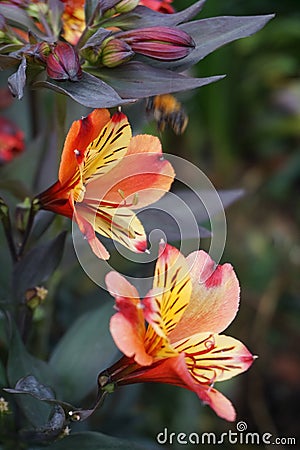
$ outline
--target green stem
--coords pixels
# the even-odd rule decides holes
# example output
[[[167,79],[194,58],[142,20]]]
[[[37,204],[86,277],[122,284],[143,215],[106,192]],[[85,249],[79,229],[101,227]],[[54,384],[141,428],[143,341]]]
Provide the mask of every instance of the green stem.
[[[17,255],[17,259],[20,260],[22,257],[24,253],[27,242],[30,235],[30,234],[34,220],[35,215],[39,209],[38,205],[34,199],[31,204],[31,206],[27,223],[26,228],[21,246]]]
[[[5,234],[8,245],[13,262],[16,263],[18,258],[17,259],[17,254],[15,244],[13,239],[13,235],[10,217],[8,207],[3,200],[3,199],[0,198],[0,204],[2,211],[0,211],[0,216],[2,221]]]
[[[67,97],[63,95],[59,94],[55,94],[55,115],[56,119],[57,141],[57,149],[58,147],[59,157],[61,154],[61,150],[63,147],[64,142],[65,138],[65,127],[67,111]]]

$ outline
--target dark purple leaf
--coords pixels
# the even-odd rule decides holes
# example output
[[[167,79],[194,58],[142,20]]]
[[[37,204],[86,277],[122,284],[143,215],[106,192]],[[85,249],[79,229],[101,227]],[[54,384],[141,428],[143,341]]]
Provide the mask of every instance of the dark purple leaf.
[[[17,97],[19,100],[23,97],[23,93],[26,82],[26,71],[27,63],[25,58],[23,58],[21,62],[17,71],[8,78],[8,85],[11,92],[13,96]]]
[[[200,20],[179,25],[180,29],[187,31],[194,40],[196,44],[196,48],[187,56],[180,60],[169,63],[158,63],[158,67],[166,67],[180,72],[195,64],[209,54],[218,48],[223,46],[238,39],[250,36],[260,30],[268,22],[274,17],[274,14],[262,16],[244,16],[238,17],[230,16],[216,17]]]
[[[83,47],[81,47],[81,50],[83,50],[87,48],[101,45],[104,40],[105,39],[110,35],[112,34],[112,31],[104,29],[105,28],[99,28],[87,41]]]
[[[152,67],[141,62],[136,62],[132,61],[113,69],[103,69],[99,70],[99,76],[109,83],[118,93],[122,98],[143,98],[155,95],[182,91],[196,88],[222,79],[224,75],[204,78],[193,78],[167,70],[158,68]]]
[[[74,83],[69,81],[65,81],[57,82],[53,80],[35,82],[32,87],[39,87],[48,88],[66,95],[84,106],[92,108],[102,108],[106,107],[108,108],[134,101],[131,99],[123,100],[113,88],[103,81],[90,74],[83,72],[82,79],[78,82]]]
[[[22,300],[27,289],[37,286],[44,282],[50,277],[57,267],[61,259],[63,253],[65,240],[66,236],[66,232],[63,232],[48,243],[38,245],[29,251],[15,266],[13,275],[15,296],[17,300]]]
[[[29,16],[25,10],[15,6],[15,5],[4,4],[0,4],[0,14],[2,14],[8,22],[9,24],[14,25],[24,30],[30,30],[34,32],[38,36],[41,38],[45,38],[38,28],[36,27],[34,22]]]
[[[126,30],[146,27],[153,26],[169,26],[171,27],[176,25],[187,21],[191,19],[199,12],[200,12],[206,0],[201,0],[182,11],[172,14],[165,14],[157,12],[143,6],[139,6],[129,13],[123,15],[114,19],[122,29]]]
[[[50,446],[51,450],[81,450],[85,449],[92,450],[129,450],[145,450],[147,447],[139,445],[133,442],[109,436],[101,433],[90,431],[85,432],[75,432],[68,436],[63,439],[57,441]]]

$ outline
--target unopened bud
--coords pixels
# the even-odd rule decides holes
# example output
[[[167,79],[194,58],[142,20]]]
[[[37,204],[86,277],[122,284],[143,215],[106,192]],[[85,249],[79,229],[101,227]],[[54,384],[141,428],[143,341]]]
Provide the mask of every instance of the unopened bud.
[[[82,71],[78,55],[73,47],[69,43],[58,42],[51,50],[51,52],[46,59],[46,68],[48,76],[53,79],[58,80],[62,80],[79,81],[82,76]]]
[[[128,44],[122,40],[112,38],[106,43],[102,49],[101,61],[104,66],[111,68],[115,67],[131,59],[134,54],[134,52]]]
[[[6,413],[9,413],[9,405],[7,401],[2,397],[0,397],[0,415],[2,415]]]
[[[195,43],[190,35],[184,31],[177,28],[157,26],[159,27],[152,27],[144,28],[117,33],[116,37],[123,40],[129,44],[135,52],[146,56],[165,61],[170,61],[183,58],[189,54],[191,50],[195,47]]]
[[[116,14],[120,14],[127,13],[131,11],[137,7],[139,3],[139,0],[101,0],[99,3],[100,10],[105,18],[111,17]]]
[[[26,291],[25,296],[26,304],[29,308],[33,310],[40,306],[41,304],[45,299],[48,293],[48,290],[41,286],[37,286],[37,287],[29,289]]]

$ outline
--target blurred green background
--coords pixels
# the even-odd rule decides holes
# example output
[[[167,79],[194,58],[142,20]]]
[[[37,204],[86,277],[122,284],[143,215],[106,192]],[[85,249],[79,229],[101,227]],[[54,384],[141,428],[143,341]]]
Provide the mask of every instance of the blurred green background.
[[[245,196],[227,210],[228,238],[222,262],[231,262],[237,272],[241,285],[241,305],[239,314],[226,333],[244,342],[251,351],[259,357],[248,372],[217,387],[231,399],[238,412],[238,420],[246,421],[249,431],[272,434],[281,437],[300,437],[300,355],[299,350],[300,328],[300,209],[299,205],[300,177],[300,0],[226,0],[208,0],[200,18],[221,15],[250,15],[276,13],[276,17],[261,31],[252,37],[237,41],[215,52],[201,61],[193,71],[193,75],[206,76],[227,73],[225,80],[180,96],[189,117],[189,126],[180,138],[168,131],[162,137],[165,151],[179,155],[191,161],[203,170],[217,189],[244,188]],[[236,428],[220,419],[208,408],[201,405],[195,394],[170,386],[148,384],[124,388],[114,394],[88,423],[79,424],[77,429],[90,429],[142,442],[150,448],[155,448],[155,436],[166,427],[173,432],[225,432]],[[77,265],[75,261],[57,280],[51,302],[36,320],[43,339],[37,345],[32,343],[32,348],[45,358],[73,321],[84,312],[99,305],[109,296],[92,283]],[[174,5],[178,10],[194,2],[175,0]],[[239,443],[230,445],[222,444],[224,448],[252,448]],[[43,317],[53,316],[54,326],[50,329]],[[147,132],[156,132],[155,125],[146,125]],[[26,113],[23,108],[21,122],[26,126]],[[9,114],[18,120],[15,112]],[[183,448],[174,444],[170,448]]]

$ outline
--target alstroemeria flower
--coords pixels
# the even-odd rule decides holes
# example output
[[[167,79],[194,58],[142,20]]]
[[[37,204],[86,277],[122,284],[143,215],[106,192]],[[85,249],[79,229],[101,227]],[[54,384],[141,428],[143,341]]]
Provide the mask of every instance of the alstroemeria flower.
[[[174,13],[175,11],[171,4],[174,0],[140,0],[140,5],[146,6],[150,9],[163,13]]]
[[[85,20],[85,15],[84,8],[85,0],[61,0],[64,4],[64,10],[62,16],[63,32],[63,36],[70,44],[76,45],[84,30],[86,25]]]
[[[217,334],[229,325],[237,313],[239,301],[239,284],[231,264],[216,265],[204,251],[193,252],[186,259],[176,248],[166,245],[159,257],[156,264],[153,287],[142,302],[137,291],[122,275],[111,271],[106,277],[106,283],[109,291],[115,297],[117,313],[111,318],[110,329],[115,343],[125,355],[120,361],[99,376],[99,383],[101,388],[110,383],[122,385],[140,382],[163,382],[183,387],[193,391],[221,417],[230,421],[235,420],[235,411],[230,401],[213,387],[216,382],[226,380],[248,369],[252,363],[254,358],[242,343],[232,337]],[[149,325],[145,328],[145,318]]]
[[[109,111],[105,109],[96,109],[86,117],[73,123],[66,138],[62,154],[57,182],[37,197],[40,207],[66,216],[75,220],[96,255],[102,259],[109,259],[109,254],[96,236],[95,232],[119,242],[134,252],[144,252],[147,248],[147,241],[144,229],[133,210],[155,202],[170,188],[174,178],[174,172],[170,163],[163,159],[161,145],[158,138],[150,135],[139,135],[132,137],[130,125],[126,116],[119,111],[111,117]]]

